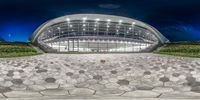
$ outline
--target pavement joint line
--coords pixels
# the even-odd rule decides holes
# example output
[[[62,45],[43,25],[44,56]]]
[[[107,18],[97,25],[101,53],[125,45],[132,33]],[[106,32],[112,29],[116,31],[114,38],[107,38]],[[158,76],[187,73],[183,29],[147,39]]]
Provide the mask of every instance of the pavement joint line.
[[[164,93],[160,93],[156,98],[160,98],[163,94]]]
[[[43,91],[39,91],[37,92],[43,96],[46,96],[40,92],[42,92]]]
[[[6,98],[8,98],[4,93],[0,93]]]
[[[118,96],[122,96],[126,93],[128,92],[126,91],[123,92],[123,93]]]
[[[95,89],[93,95],[96,95],[96,91]]]
[[[71,95],[68,89],[67,91],[69,95]]]

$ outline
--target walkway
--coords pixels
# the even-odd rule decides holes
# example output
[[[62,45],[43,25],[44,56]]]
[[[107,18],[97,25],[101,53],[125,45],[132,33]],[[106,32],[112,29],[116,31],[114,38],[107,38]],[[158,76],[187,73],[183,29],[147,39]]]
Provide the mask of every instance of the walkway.
[[[10,58],[0,58],[0,98],[9,98],[5,100],[20,100],[20,98],[28,98],[31,100],[56,99],[99,99],[106,100],[109,98],[114,100],[119,99],[124,99],[128,100],[134,98],[140,98],[142,100],[152,100],[148,98],[152,98],[154,100],[159,100],[157,99],[166,100],[170,98],[176,99],[178,98],[189,99],[200,99],[200,59],[194,58],[184,58],[169,56],[160,55],[148,53],[143,53],[139,54],[47,54],[34,56],[30,57]]]

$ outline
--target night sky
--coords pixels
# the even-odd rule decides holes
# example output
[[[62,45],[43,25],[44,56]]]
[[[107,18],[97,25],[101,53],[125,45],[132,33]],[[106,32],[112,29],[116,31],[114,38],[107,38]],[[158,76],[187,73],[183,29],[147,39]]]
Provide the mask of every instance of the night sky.
[[[109,14],[123,16],[133,18],[147,23],[153,26],[158,29],[161,33],[171,41],[200,41],[200,0],[0,0],[0,39],[2,38],[7,41],[28,41],[28,39],[31,35],[40,25],[48,20],[58,17],[71,14],[89,13],[104,14]]]

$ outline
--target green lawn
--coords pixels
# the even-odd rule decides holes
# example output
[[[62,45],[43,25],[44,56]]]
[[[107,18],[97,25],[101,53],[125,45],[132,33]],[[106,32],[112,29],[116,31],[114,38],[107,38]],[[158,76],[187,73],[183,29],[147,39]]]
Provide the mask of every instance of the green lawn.
[[[186,57],[196,57],[200,58],[200,43],[198,42],[193,42],[189,43],[174,43],[164,44],[166,45],[162,47],[157,51],[154,53],[164,54],[177,56]]]
[[[27,56],[36,55],[38,54],[37,51],[30,46],[29,47],[28,43],[18,43],[20,42],[16,43],[18,42],[12,43],[0,42],[0,58],[10,57],[14,57]]]

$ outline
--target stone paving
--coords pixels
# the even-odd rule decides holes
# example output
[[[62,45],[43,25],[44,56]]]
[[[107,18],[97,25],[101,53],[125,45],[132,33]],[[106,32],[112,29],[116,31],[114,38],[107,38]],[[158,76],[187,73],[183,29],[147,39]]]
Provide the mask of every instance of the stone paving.
[[[147,53],[142,53],[138,54],[46,54],[29,57],[9,58],[0,58],[0,98],[61,98],[107,98],[163,98],[184,99],[200,99],[200,59],[196,58],[185,58],[169,56]]]

